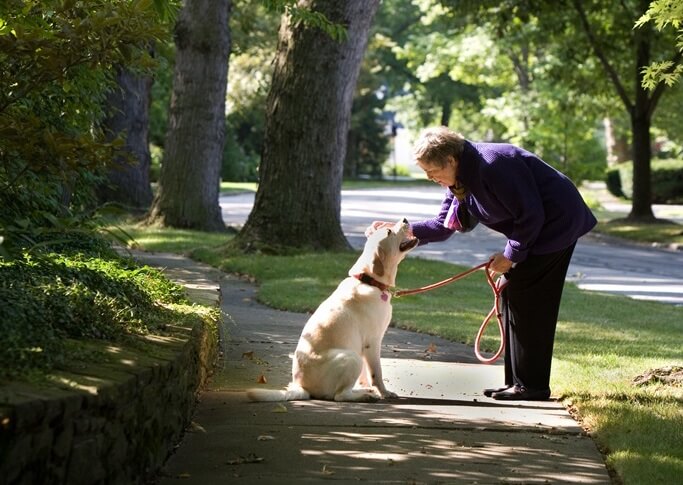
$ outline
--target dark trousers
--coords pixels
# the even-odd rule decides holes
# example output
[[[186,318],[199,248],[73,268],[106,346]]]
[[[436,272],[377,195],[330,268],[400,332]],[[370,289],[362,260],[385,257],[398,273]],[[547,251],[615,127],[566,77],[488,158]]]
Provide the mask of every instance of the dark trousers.
[[[554,253],[539,255],[532,255],[505,274],[508,284],[502,293],[502,311],[505,327],[506,346],[505,357],[505,385],[523,385],[526,389],[538,390],[549,389],[549,384],[555,333],[561,298],[567,271],[575,245]]]

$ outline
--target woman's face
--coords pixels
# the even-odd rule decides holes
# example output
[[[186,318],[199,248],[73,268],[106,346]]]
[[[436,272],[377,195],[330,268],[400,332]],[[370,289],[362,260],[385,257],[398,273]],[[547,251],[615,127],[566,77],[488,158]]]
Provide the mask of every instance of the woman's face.
[[[444,187],[449,187],[455,184],[456,180],[456,171],[457,163],[453,157],[449,157],[446,165],[442,167],[438,165],[420,160],[417,161],[417,165],[423,170],[429,179]]]

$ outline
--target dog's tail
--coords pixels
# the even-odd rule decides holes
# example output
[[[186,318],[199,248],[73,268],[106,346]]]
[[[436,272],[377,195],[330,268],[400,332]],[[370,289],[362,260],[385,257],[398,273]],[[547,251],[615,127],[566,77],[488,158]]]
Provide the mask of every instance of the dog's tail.
[[[269,401],[282,401],[305,400],[310,400],[310,394],[304,389],[291,383],[286,390],[272,390],[255,388],[247,390],[247,397],[252,401],[262,402]]]

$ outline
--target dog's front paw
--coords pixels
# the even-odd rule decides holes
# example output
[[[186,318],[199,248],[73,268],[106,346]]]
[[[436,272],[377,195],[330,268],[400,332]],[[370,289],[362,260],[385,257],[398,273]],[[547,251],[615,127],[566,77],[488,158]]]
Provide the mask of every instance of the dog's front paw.
[[[398,396],[397,394],[393,392],[386,389],[382,390],[380,390],[380,393],[383,399],[392,398],[397,398]]]

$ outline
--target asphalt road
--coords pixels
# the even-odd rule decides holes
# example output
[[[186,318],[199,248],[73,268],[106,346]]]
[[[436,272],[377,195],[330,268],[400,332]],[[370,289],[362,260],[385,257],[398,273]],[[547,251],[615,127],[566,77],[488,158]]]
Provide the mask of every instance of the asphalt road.
[[[633,298],[658,301],[683,306],[683,252],[622,243],[597,237],[589,234],[579,240],[569,269],[568,280],[587,290],[625,295]],[[359,250],[364,244],[364,230],[374,220],[384,220],[393,221],[405,217],[409,220],[418,220],[434,216],[438,210],[443,192],[440,187],[429,187],[355,190],[342,190],[342,226],[349,242]],[[503,236],[480,225],[476,230],[466,234],[456,234],[445,242],[422,246],[411,252],[412,256],[447,261],[467,266],[473,266],[485,261],[492,254],[503,249],[506,240]],[[254,195],[250,193],[221,197],[220,202],[226,224],[233,226],[242,226],[246,220],[253,204]],[[666,216],[671,218],[671,207],[655,207],[655,214],[658,210],[667,211]],[[618,206],[609,210],[620,210]]]

